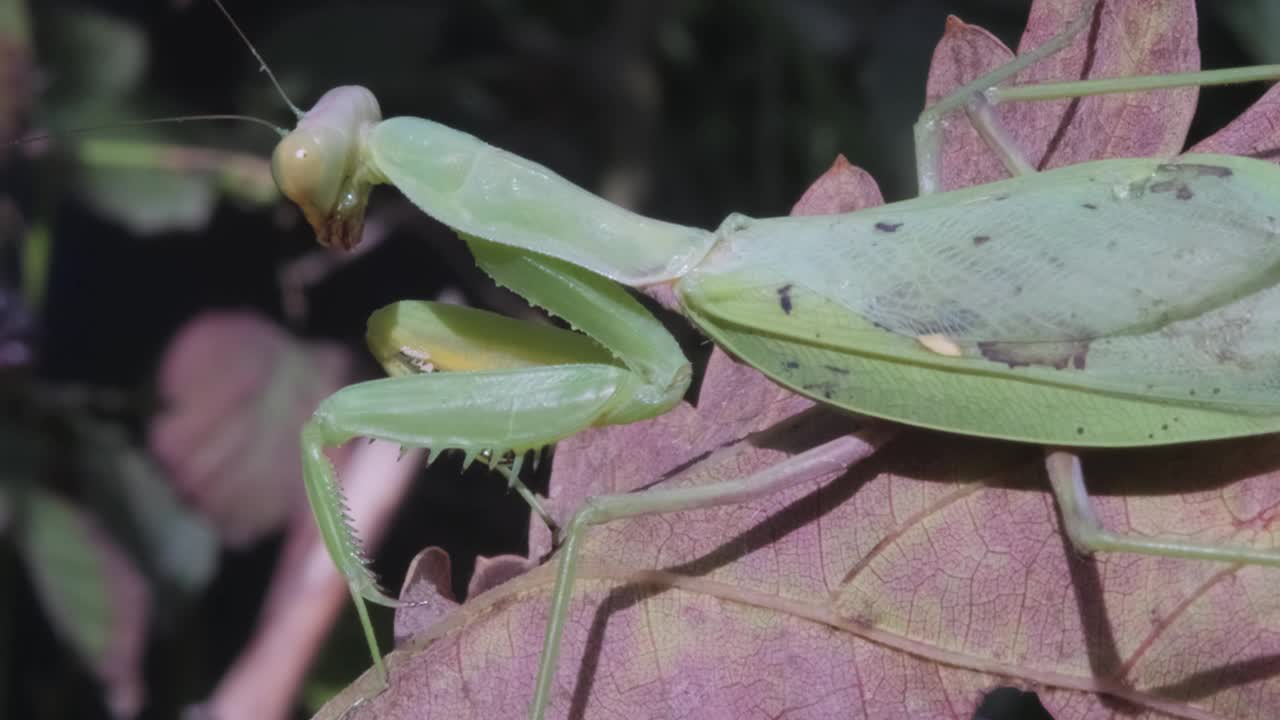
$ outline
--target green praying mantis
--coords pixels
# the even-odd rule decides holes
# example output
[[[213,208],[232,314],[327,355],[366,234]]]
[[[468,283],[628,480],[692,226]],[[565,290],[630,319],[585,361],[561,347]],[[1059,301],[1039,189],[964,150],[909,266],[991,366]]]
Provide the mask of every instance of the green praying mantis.
[[[373,185],[388,183],[464,238],[484,272],[577,330],[529,325],[478,310],[426,302],[398,303],[372,315],[369,345],[392,377],[349,386],[323,401],[301,433],[306,490],[328,551],[347,578],[380,677],[386,676],[365,604],[402,605],[382,590],[366,566],[325,449],[362,436],[499,463],[515,483],[525,454],[594,426],[634,422],[662,414],[679,402],[691,382],[691,367],[668,332],[622,286],[657,293],[717,344],[787,388],[835,408],[917,426],[1048,446],[1046,468],[1068,537],[1081,552],[1118,551],[1280,566],[1280,552],[1110,533],[1094,518],[1076,454],[1062,447],[1139,447],[1280,432],[1280,305],[1274,297],[1280,274],[1280,169],[1259,159],[1219,155],[1104,160],[1036,173],[1001,127],[991,108],[1002,103],[1280,78],[1280,66],[1006,87],[1017,73],[1064,48],[1091,23],[1101,3],[1093,0],[1056,37],[956,91],[924,112],[915,128],[920,197],[846,215],[758,219],[733,214],[714,232],[637,216],[571,184],[545,168],[427,119],[381,117],[376,98],[362,87],[341,87],[326,93],[276,148],[271,163],[280,190],[301,208],[323,245],[351,249],[359,240],[366,199]],[[854,435],[827,442],[744,478],[696,487],[593,498],[566,525],[530,717],[542,718],[553,698],[559,649],[582,537],[589,527],[619,518],[741,502],[810,481],[869,454],[875,444]],[[1007,167],[1009,180],[940,193],[941,124],[964,112]]]

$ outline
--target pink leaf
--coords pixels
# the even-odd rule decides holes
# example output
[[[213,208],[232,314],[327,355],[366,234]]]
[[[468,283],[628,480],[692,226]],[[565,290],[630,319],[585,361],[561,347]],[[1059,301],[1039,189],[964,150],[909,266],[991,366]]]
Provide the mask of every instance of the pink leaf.
[[[753,707],[772,717],[792,708],[798,718],[969,717],[984,692],[1001,683],[1036,688],[1056,719],[1101,716],[1120,698],[1134,707],[1126,717],[1258,717],[1261,708],[1276,708],[1278,636],[1264,631],[1280,619],[1271,570],[1115,554],[1084,561],[1066,548],[1043,479],[1038,448],[916,432],[843,479],[749,505],[615,523],[591,532],[570,618],[551,717],[564,717],[573,706],[629,716],[670,717],[696,707],[700,718],[737,718]],[[530,696],[554,569],[548,565],[474,599],[391,657],[393,687],[350,717],[518,717]],[[1266,534],[1276,518],[1280,450],[1275,442],[1255,439],[1213,446],[1102,454],[1089,463],[1093,485],[1118,494],[1101,498],[1103,520],[1115,529],[1240,541]],[[713,480],[742,469],[743,456],[690,482]],[[1246,482],[1203,489],[1210,477],[1249,478]],[[360,690],[335,699],[334,713],[350,705]]]
[[[588,532],[549,712],[550,717],[636,717],[969,718],[988,689],[1009,684],[1035,689],[1055,718],[1272,717],[1280,713],[1280,604],[1274,570],[1122,554],[1080,558],[1066,543],[1044,477],[1042,450],[1036,447],[915,431],[842,477],[742,505],[614,522]],[[594,431],[561,444],[552,481],[552,506],[562,518],[589,496],[677,482],[695,484],[740,476],[786,457],[791,449],[742,440],[751,432],[781,422],[810,405],[715,351],[697,403],[644,423]],[[355,708],[347,717],[521,717],[531,697],[555,569],[550,563],[469,600],[391,656],[392,687]],[[1280,508],[1280,444],[1270,437],[1171,448],[1091,453],[1084,463],[1103,523],[1114,530],[1270,547]],[[1050,165],[1137,154],[1169,155],[1180,151],[1192,97],[1176,91],[1150,100],[1130,96],[1005,111],[1005,122],[1035,161],[1048,149]],[[1090,44],[1027,73],[1036,78],[1110,75],[1194,68],[1194,14],[1190,0],[1108,0]],[[1000,62],[1000,50],[984,31],[952,21],[935,58],[930,98]],[[949,186],[994,179],[985,146],[971,142],[962,116],[950,119],[944,147]],[[851,176],[838,162],[797,209],[818,212],[850,209],[873,197],[863,183],[832,190]],[[1043,42],[1081,0],[1040,1],[1034,6],[1026,43]],[[319,717],[337,717],[370,693],[368,677],[333,700]],[[1217,141],[1238,149],[1268,142],[1269,129],[1232,130]],[[548,548],[535,522],[533,556]]]
[[[415,605],[398,609],[395,615],[395,639],[398,646],[435,625],[438,620],[460,604],[451,587],[451,561],[446,551],[437,547],[429,547],[419,553],[410,565],[399,598]],[[538,563],[513,554],[494,557],[478,556],[466,596],[473,597],[498,586],[528,571]]]
[[[1107,157],[1171,156],[1181,151],[1198,96],[1194,87],[1134,95],[1104,95],[1068,101],[1017,103],[999,107],[996,113],[1025,156],[1035,167],[1057,167]],[[1015,78],[1014,84],[1199,70],[1194,0],[1113,0],[1102,4],[1100,21],[1061,52],[1025,70]],[[933,58],[926,94],[929,104],[1010,59],[1013,54],[986,31],[952,18]],[[1006,178],[1009,174],[988,150],[961,113],[944,122],[943,189],[952,189]],[[1018,51],[1033,49],[1057,33],[1066,21],[1078,16],[1086,0],[1036,0]]]
[[[152,452],[164,464],[182,492],[216,524],[226,544],[243,545],[283,526],[289,516],[305,506],[297,445],[300,428],[319,402],[348,381],[353,363],[350,353],[332,344],[298,342],[265,319],[247,312],[210,312],[192,319],[172,341],[161,364],[159,390],[167,408],[152,424],[149,441]]]
[[[1226,127],[1193,147],[1190,151],[1198,153],[1215,153],[1244,155],[1277,161],[1280,156],[1280,113],[1280,85],[1274,85],[1254,104]]]
[[[434,545],[423,550],[414,558],[409,567],[399,596],[401,600],[419,604],[398,610],[395,616],[395,643],[400,644],[433,625],[438,619],[457,606],[459,602],[451,588],[451,563],[448,553]]]

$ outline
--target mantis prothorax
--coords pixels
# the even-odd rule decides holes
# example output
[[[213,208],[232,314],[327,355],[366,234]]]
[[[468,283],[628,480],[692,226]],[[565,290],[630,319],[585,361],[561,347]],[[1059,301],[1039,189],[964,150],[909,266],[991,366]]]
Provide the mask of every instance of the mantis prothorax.
[[[385,675],[364,603],[400,604],[377,587],[344,514],[339,484],[322,450],[360,436],[511,461],[513,477],[525,453],[594,426],[653,418],[679,402],[690,382],[690,366],[663,327],[621,287],[664,288],[686,318],[713,340],[784,386],[831,406],[913,425],[1057,447],[1149,446],[1280,431],[1279,270],[1280,169],[1257,159],[1219,155],[1106,160],[1036,173],[990,112],[992,104],[1279,78],[1280,66],[1008,88],[1001,83],[1066,46],[1096,15],[1094,0],[1058,36],[965,86],[926,111],[915,128],[921,197],[839,217],[755,219],[733,214],[713,232],[633,215],[571,184],[545,168],[429,120],[404,117],[382,120],[374,95],[360,87],[340,87],[324,95],[275,149],[272,167],[281,190],[301,207],[323,245],[349,248],[358,242],[366,198],[374,184],[391,183],[429,214],[458,232],[493,279],[568,322],[580,332],[526,325],[480,311],[422,302],[396,304],[370,317],[369,344],[392,377],[347,387],[323,402],[301,434],[306,489],[329,552],[347,577],[380,675]],[[660,490],[591,500],[567,526],[531,715],[540,719],[552,699],[559,641],[572,588],[579,541],[589,526],[616,518],[729,503],[787,488],[867,455],[875,442],[849,437],[826,443],[749,478],[688,490]],[[1108,533],[1094,519],[1075,453],[1052,449],[1045,464],[1069,537],[1081,552],[1122,551],[1280,566],[1280,552]],[[963,110],[1010,171],[1011,179],[951,192],[938,192],[940,122]],[[1232,327],[1233,346],[1226,356],[1211,341]]]

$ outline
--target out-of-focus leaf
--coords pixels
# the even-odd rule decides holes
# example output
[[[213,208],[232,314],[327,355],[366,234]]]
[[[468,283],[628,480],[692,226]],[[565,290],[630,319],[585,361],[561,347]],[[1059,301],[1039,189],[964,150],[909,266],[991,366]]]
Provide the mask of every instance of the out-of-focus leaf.
[[[136,234],[145,235],[171,230],[196,231],[206,226],[212,214],[217,197],[209,178],[144,170],[90,168],[85,169],[81,177],[81,186],[87,200],[100,212],[116,219]]]
[[[272,203],[277,197],[266,159],[193,144],[181,145],[166,141],[171,135],[191,139],[199,131],[169,132],[150,126],[112,133],[131,137],[82,138],[74,144],[80,167],[75,178],[85,199],[100,212],[119,221],[134,234],[147,235],[168,231],[195,231],[207,226],[221,192],[252,204]],[[138,93],[147,63],[147,43],[137,27],[104,14],[82,11],[73,15],[55,14],[46,57],[53,58],[52,82],[42,104],[45,120],[55,131],[95,126],[145,117],[147,104]]]
[[[192,319],[179,332],[167,349],[159,373],[159,391],[167,407],[151,424],[149,446],[181,490],[214,523],[225,542],[238,547],[280,528],[288,517],[305,506],[298,448],[299,429],[320,401],[347,382],[354,362],[350,353],[334,344],[299,342],[259,315],[243,312],[210,312]]]
[[[12,489],[0,484],[0,536],[6,533],[12,521],[13,517],[12,509],[13,505],[12,498]]]
[[[117,116],[118,110],[141,84],[148,63],[148,47],[144,36],[138,26],[81,5],[75,12],[60,13],[52,18],[53,28],[42,36],[49,42],[49,47],[42,48],[42,57],[54,60],[45,108],[54,127],[64,129],[102,124]]]
[[[26,0],[0,0],[0,37],[4,37],[9,44],[22,48],[24,52],[29,52],[31,41],[30,17],[27,6]]]
[[[201,588],[208,582],[216,568],[219,546],[217,535],[204,518],[181,502],[174,489],[152,459],[130,443],[119,426],[79,419],[76,423],[81,444],[78,471],[97,507],[103,513],[115,511],[114,526],[129,528],[136,538],[138,549],[147,566],[154,574],[182,591],[192,592]]]
[[[135,717],[146,699],[141,667],[151,606],[150,593],[142,575],[93,518],[61,498],[35,488],[23,500],[19,548],[42,603],[54,627],[104,685],[108,705],[117,719]]]
[[[6,143],[17,138],[24,126],[32,102],[33,70],[31,47],[30,21],[25,0],[0,0],[0,142]]]
[[[1213,4],[1213,9],[1218,11],[1237,35],[1241,44],[1245,46],[1257,63],[1280,63],[1280,50],[1275,41],[1277,34],[1280,30],[1280,4],[1270,0],[1220,0]]]
[[[46,264],[28,260],[28,252],[38,255],[40,248],[24,241],[25,229],[21,213],[11,198],[0,195],[0,371],[30,364],[34,356],[33,339],[35,324],[29,304],[33,297],[31,285],[42,285]]]
[[[0,417],[0,458],[4,458],[0,465],[0,488],[12,493],[11,497],[16,498],[20,493],[37,484],[37,475],[50,450],[49,438],[32,427],[15,421],[11,418]]]
[[[33,355],[31,336],[33,332],[33,322],[23,302],[13,290],[0,286],[0,371],[27,365],[31,362]]]
[[[305,673],[304,697],[322,702],[333,694],[335,684],[345,684],[350,678],[352,656],[367,660],[367,645],[353,615],[334,633],[330,632],[340,610],[353,611],[347,581],[330,558],[311,513],[301,512],[294,516],[251,641],[222,678],[203,708],[213,718],[253,718],[257,720],[283,720],[289,717]],[[420,450],[402,454],[398,444],[356,442],[332,454],[357,534],[374,550],[423,461]],[[307,672],[327,635],[327,661]]]
[[[279,196],[266,158],[249,154],[167,142],[152,133],[143,133],[147,140],[89,139],[76,145],[81,166],[80,185],[87,198],[99,211],[120,221],[136,234],[145,235],[174,230],[195,231],[207,226],[220,191],[249,204],[260,205],[275,201]]]
[[[1038,448],[914,431],[844,477],[741,505],[616,522],[589,532],[551,702],[552,717],[782,716],[811,718],[970,717],[990,688],[1011,683],[1035,688],[1055,718],[1272,717],[1280,714],[1280,605],[1273,569],[1121,554],[1079,558],[1062,535]],[[392,689],[355,708],[348,717],[518,717],[530,699],[555,567],[542,567],[471,599],[390,657]],[[1091,454],[1084,463],[1102,522],[1118,532],[1190,537],[1205,541],[1273,546],[1280,503],[1280,443],[1268,437],[1190,446]],[[787,401],[785,393],[715,354],[695,409],[682,408],[647,423],[596,430],[562,444],[557,454],[551,503],[563,514],[587,496],[671,483],[668,472],[705,456],[674,479],[691,484],[742,476],[786,456],[780,449],[735,443],[720,427],[786,418],[769,413]],[[1121,111],[1102,137],[1089,137],[1099,118],[1085,115],[1017,128],[1024,148],[1054,146],[1073,162],[1128,153],[1148,143],[1160,154],[1177,151],[1192,100],[1185,93],[1158,110],[1140,103]],[[1188,2],[1106,2],[1092,57],[1144,66],[1186,56],[1167,32],[1193,38]],[[989,38],[953,24],[931,76],[961,83],[988,67]],[[950,132],[947,147],[952,182],[984,179],[986,149]],[[1220,147],[1252,148],[1275,141],[1272,132],[1255,123],[1223,132]],[[337,718],[371,690],[368,675],[320,714]],[[1071,14],[1061,1],[1039,0],[1032,9],[1033,25],[1054,12]],[[545,534],[533,535],[533,553],[546,548]]]

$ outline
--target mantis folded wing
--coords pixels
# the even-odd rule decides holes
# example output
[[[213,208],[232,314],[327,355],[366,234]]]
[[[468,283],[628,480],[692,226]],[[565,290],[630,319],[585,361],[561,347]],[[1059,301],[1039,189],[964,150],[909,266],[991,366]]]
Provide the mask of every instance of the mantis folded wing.
[[[413,117],[381,120],[375,100],[361,88],[340,88],[327,94],[278,147],[272,163],[281,189],[302,207],[324,244],[350,248],[358,239],[364,201],[372,185],[387,182],[464,236],[486,273],[583,332],[528,327],[480,313],[424,303],[396,305],[371,319],[371,345],[394,377],[346,388],[325,401],[302,434],[307,490],[331,553],[347,575],[381,673],[363,602],[398,603],[376,587],[344,518],[340,490],[322,450],[359,435],[511,462],[514,475],[525,452],[595,426],[652,418],[677,404],[691,380],[689,366],[661,325],[615,283],[637,286],[670,285],[686,317],[717,343],[788,388],[835,407],[919,426],[1054,446],[1143,446],[1280,431],[1277,355],[1280,171],[1262,161],[1213,154],[1101,161],[1035,173],[989,110],[1003,81],[1066,46],[1095,16],[1091,3],[1058,37],[951,94],[923,116],[917,130],[922,198],[844,216],[756,220],[733,215],[714,233],[644,218],[606,203],[543,168],[443,126]],[[874,438],[842,438],[740,479],[692,490],[656,492],[593,500],[569,526],[531,715],[541,718],[551,697],[559,638],[572,585],[578,545],[587,527],[613,518],[734,502],[794,485],[855,462],[878,446]],[[1049,454],[1047,468],[1071,539],[1083,550],[1119,550],[1278,565],[1278,553],[1176,540],[1116,537],[1096,527],[1074,455],[1060,451]],[[1007,180],[941,194],[940,135],[944,113],[964,110],[1013,175]],[[1058,87],[1052,98],[1280,76],[1280,68],[1270,68]],[[1227,329],[1233,334],[1228,358],[1221,343]]]

